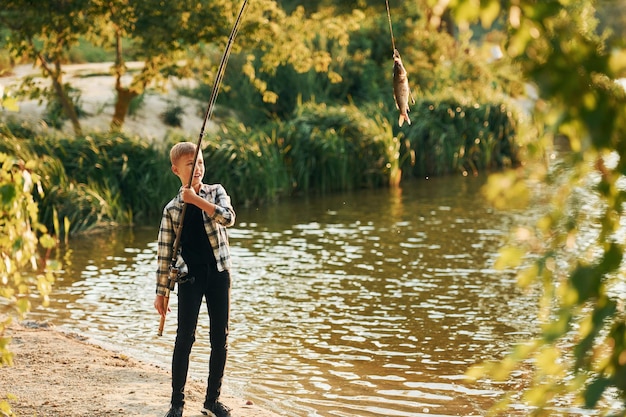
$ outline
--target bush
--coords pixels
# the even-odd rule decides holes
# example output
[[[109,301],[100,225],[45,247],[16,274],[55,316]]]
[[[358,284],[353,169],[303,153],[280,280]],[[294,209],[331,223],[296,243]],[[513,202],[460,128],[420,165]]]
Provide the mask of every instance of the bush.
[[[69,118],[62,106],[61,101],[57,95],[50,92],[48,94],[44,118],[44,120],[48,125],[60,130],[63,126],[63,125]],[[69,84],[65,84],[65,88],[79,118],[87,116],[82,107],[80,100],[81,98],[81,93],[78,89],[74,88]]]
[[[310,103],[299,107],[294,118],[278,126],[277,131],[280,143],[295,191],[305,192],[310,191],[323,192],[375,187],[389,184],[389,163],[393,156],[388,154],[388,149],[393,140],[391,129],[388,122],[380,117],[369,117],[354,106],[327,106],[323,104]]]
[[[31,308],[30,294],[38,293],[46,304],[54,277],[54,270],[59,266],[39,254],[40,249],[45,253],[55,246],[55,241],[48,233],[46,228],[39,223],[37,206],[31,193],[31,186],[38,181],[37,175],[31,175],[28,170],[32,166],[31,161],[20,161],[11,155],[0,153],[0,227],[2,231],[0,238],[0,252],[2,259],[0,263],[0,332],[0,366],[12,366],[12,355],[8,347],[10,339],[5,336],[5,331],[14,318],[22,319]],[[5,400],[0,400],[0,415],[12,415],[8,404]]]
[[[32,139],[18,138],[6,132],[0,134],[0,150],[24,159],[31,157],[35,162],[33,168],[40,176],[44,195],[40,201],[41,221],[49,227],[61,219],[70,218],[72,233],[111,223],[131,224],[137,220],[146,220],[158,217],[164,204],[178,188],[177,179],[169,173],[169,161],[166,153],[137,138],[111,134],[105,134],[75,138],[66,138],[37,136]]]
[[[445,175],[458,172],[475,175],[485,170],[496,170],[517,165],[519,161],[516,144],[518,123],[512,111],[505,104],[474,104],[469,106],[448,100],[443,102],[425,101],[418,101],[411,111],[412,125],[402,130],[402,135],[407,139],[403,143],[402,153],[411,157],[404,158],[403,171],[406,175],[418,177]]]
[[[249,205],[255,202],[261,203],[274,201],[280,197],[289,195],[291,190],[289,178],[284,162],[283,155],[275,137],[272,133],[268,134],[262,131],[253,131],[240,124],[232,122],[226,122],[217,133],[208,137],[204,153],[206,169],[205,181],[222,183],[237,204]]]
[[[438,102],[421,100],[413,108],[411,126],[397,127],[397,110],[383,105],[357,107],[353,105],[332,106],[310,102],[297,107],[293,118],[284,122],[276,121],[254,131],[231,120],[222,124],[219,131],[206,137],[203,147],[207,168],[205,181],[223,183],[237,204],[264,203],[297,193],[321,193],[396,185],[404,178],[442,175],[459,172],[466,174],[516,165],[518,160],[515,142],[518,128],[512,112],[504,105],[462,105],[450,100]],[[112,223],[131,224],[137,221],[148,221],[160,216],[162,207],[177,192],[179,180],[171,174],[168,152],[137,138],[116,134],[102,134],[73,138],[40,135],[22,123],[0,128],[0,150],[20,158],[35,161],[34,170],[40,175],[44,196],[40,201],[40,220],[49,227],[64,219],[70,220],[72,234]],[[171,137],[167,145],[189,138]]]
[[[182,106],[178,104],[172,102],[168,102],[167,108],[160,115],[161,119],[165,125],[173,127],[178,127],[182,126],[182,118],[184,114],[184,110]]]

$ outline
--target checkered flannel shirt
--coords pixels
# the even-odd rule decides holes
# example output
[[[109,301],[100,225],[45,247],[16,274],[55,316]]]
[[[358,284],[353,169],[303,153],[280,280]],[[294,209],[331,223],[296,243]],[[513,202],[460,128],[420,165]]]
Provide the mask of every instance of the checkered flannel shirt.
[[[234,225],[236,216],[230,198],[221,184],[202,184],[198,195],[217,206],[214,215],[210,216],[203,210],[204,225],[209,242],[214,252],[218,270],[222,271],[230,269],[231,265],[227,228]],[[172,252],[177,228],[179,227],[182,210],[184,203],[181,195],[182,187],[176,196],[164,207],[158,236],[157,257],[157,279],[156,294],[163,295],[168,295],[168,287],[169,271],[172,259]]]

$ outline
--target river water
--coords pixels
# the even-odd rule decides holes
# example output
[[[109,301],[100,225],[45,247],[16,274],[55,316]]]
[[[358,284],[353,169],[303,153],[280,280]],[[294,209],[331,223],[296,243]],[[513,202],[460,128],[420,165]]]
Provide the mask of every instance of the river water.
[[[530,337],[535,314],[533,299],[517,290],[513,275],[492,269],[496,253],[514,222],[513,215],[492,210],[480,194],[483,178],[448,177],[405,183],[401,189],[387,189],[294,199],[263,207],[237,208],[237,225],[229,231],[234,261],[230,347],[225,384],[228,393],[253,399],[256,404],[284,415],[298,417],[325,416],[366,417],[483,415],[504,388],[494,383],[468,384],[463,377],[469,365],[504,356],[513,342]],[[68,251],[62,253],[65,270],[56,283],[48,310],[37,308],[31,316],[123,349],[144,360],[169,367],[175,331],[175,313],[168,316],[163,337],[157,337],[158,317],[153,308],[157,224],[72,240]],[[208,320],[203,313],[199,326],[199,336],[192,354],[192,377],[205,379],[208,353]],[[176,297],[172,296],[170,306],[176,310]],[[163,392],[165,407],[170,392]]]

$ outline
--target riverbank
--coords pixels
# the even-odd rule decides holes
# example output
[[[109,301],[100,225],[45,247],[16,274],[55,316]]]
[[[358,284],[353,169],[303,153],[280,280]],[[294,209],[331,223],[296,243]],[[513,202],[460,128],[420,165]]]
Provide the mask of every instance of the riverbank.
[[[64,333],[50,326],[27,322],[22,325],[13,325],[6,334],[13,339],[9,349],[14,353],[13,366],[2,368],[2,380],[0,384],[0,398],[5,399],[7,394],[13,395],[9,402],[16,416],[70,417],[88,416],[95,417],[117,415],[128,417],[148,417],[163,416],[167,412],[170,392],[170,376],[168,370],[136,360],[118,352],[105,349],[76,334]],[[232,409],[232,417],[279,417],[275,413],[259,408],[249,400],[228,395],[227,386],[221,400]],[[205,385],[197,381],[189,381],[187,388],[187,402],[184,416],[189,417],[200,417]]]

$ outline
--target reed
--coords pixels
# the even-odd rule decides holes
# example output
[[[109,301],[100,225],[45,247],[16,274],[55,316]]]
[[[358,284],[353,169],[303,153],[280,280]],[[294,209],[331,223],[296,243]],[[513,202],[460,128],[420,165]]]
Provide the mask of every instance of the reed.
[[[330,105],[311,102],[298,105],[292,118],[286,121],[274,121],[254,130],[231,119],[221,123],[219,131],[207,135],[204,147],[206,170],[205,181],[223,183],[236,205],[264,204],[293,194],[330,192],[398,185],[402,179],[458,173],[468,175],[515,165],[519,162],[515,144],[518,128],[515,116],[505,105],[487,104],[462,105],[452,100],[431,101],[421,100],[411,110],[412,126],[397,127],[397,111],[381,104],[376,106]],[[20,124],[14,127],[0,124],[0,151],[25,160],[35,161],[43,192],[39,198],[41,222],[49,226],[69,219],[71,234],[110,224],[129,224],[148,221],[159,217],[163,206],[176,192],[180,184],[170,170],[168,150],[173,143],[190,138],[172,137],[161,148],[138,138],[115,134],[97,134],[73,138],[39,135],[36,129]]]
[[[111,196],[123,207],[130,208],[135,218],[151,218],[160,213],[162,207],[154,202],[166,202],[168,195],[167,190],[177,190],[176,179],[169,173],[169,162],[167,156],[147,142],[135,137],[128,137],[116,134],[104,134],[73,138],[63,138],[57,141],[51,153],[62,160],[68,176],[78,183],[91,184],[93,188],[108,190]],[[126,216],[121,214],[129,210],[121,208],[113,211],[120,214],[114,217],[124,221]]]
[[[380,118],[371,118],[354,106],[328,106],[324,104],[309,103],[299,106],[294,118],[277,126],[277,132],[294,188],[294,192],[306,192],[311,191],[324,192],[355,189],[365,187],[376,187],[388,184],[388,169],[386,153],[389,131],[384,128],[385,122]]]
[[[517,120],[512,110],[503,104],[481,104],[463,105],[450,100],[436,102],[423,100],[413,106],[411,116],[414,124],[403,132],[409,143],[403,147],[403,154],[411,150],[415,153],[413,163],[409,165],[407,157],[403,165],[404,174],[416,177],[433,176],[457,173],[477,175],[481,171],[495,170],[517,165],[519,161],[516,145],[518,134]]]
[[[71,138],[52,136],[36,136],[29,138],[20,138],[7,131],[5,126],[0,132],[0,150],[21,159],[35,161],[35,169],[41,178],[39,200],[41,222],[50,228],[58,221],[70,220],[70,233],[75,233],[110,224],[131,224],[135,221],[145,221],[159,216],[163,205],[177,190],[176,178],[169,173],[169,162],[165,153],[137,138],[108,134]]]
[[[259,130],[252,130],[239,123],[228,121],[223,124],[218,132],[208,135],[203,151],[206,169],[205,182],[218,182],[224,185],[236,204],[243,205],[249,205],[253,203],[265,203],[273,201],[282,196],[288,195],[290,191],[289,179],[283,161],[283,157],[275,136]]]

